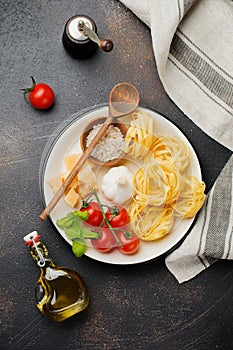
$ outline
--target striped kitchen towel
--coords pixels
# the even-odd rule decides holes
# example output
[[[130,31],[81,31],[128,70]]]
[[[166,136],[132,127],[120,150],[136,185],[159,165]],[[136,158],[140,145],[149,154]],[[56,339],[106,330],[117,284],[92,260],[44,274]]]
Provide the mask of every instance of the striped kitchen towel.
[[[208,135],[226,147],[233,151],[233,0],[120,0],[150,27],[155,58],[159,76],[168,95],[185,114]],[[233,155],[232,155],[207,196],[205,203],[193,228],[184,241],[182,245],[170,254],[165,260],[166,265],[180,283],[192,278],[219,259],[233,259]]]
[[[158,73],[165,89],[169,96],[184,113],[207,134],[231,150],[233,150],[233,24],[233,0],[120,0],[129,8],[143,21],[151,28],[152,42]]]
[[[200,212],[196,223],[191,231],[180,247],[173,252],[165,260],[166,266],[175,277],[181,283],[192,278],[219,259],[233,259],[233,173],[233,154],[225,166],[208,195],[204,204]]]

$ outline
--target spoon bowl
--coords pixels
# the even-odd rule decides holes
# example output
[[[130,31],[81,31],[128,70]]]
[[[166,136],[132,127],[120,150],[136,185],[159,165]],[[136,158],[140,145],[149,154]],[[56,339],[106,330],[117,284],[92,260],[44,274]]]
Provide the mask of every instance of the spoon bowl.
[[[137,107],[139,103],[139,94],[137,89],[132,84],[125,82],[124,83],[120,83],[114,86],[114,87],[111,91],[109,97],[109,115],[114,118],[118,118],[125,115],[133,112]]]

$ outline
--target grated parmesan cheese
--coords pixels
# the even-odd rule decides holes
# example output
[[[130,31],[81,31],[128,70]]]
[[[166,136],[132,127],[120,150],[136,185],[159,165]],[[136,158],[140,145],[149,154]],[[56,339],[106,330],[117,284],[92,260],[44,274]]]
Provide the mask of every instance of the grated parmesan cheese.
[[[120,129],[116,126],[110,125],[107,131],[100,141],[96,146],[91,155],[95,158],[100,161],[106,162],[117,158],[120,156],[124,149],[124,138],[122,133]],[[98,124],[93,127],[93,128],[88,135],[86,141],[86,146],[88,147],[90,143],[96,135],[100,128],[101,128],[102,124]]]

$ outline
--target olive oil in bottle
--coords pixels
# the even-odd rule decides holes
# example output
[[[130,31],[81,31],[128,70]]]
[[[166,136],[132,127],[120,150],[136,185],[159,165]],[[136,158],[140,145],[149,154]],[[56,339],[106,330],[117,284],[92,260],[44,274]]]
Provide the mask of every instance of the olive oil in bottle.
[[[37,231],[34,231],[24,237],[25,244],[30,247],[30,252],[34,260],[36,260],[37,264],[40,268],[41,273],[36,285],[35,292],[36,305],[43,314],[55,321],[62,321],[82,311],[88,306],[89,300],[89,295],[85,283],[81,277],[76,271],[66,268],[56,266],[49,257],[46,247],[40,240],[40,235],[38,235]]]

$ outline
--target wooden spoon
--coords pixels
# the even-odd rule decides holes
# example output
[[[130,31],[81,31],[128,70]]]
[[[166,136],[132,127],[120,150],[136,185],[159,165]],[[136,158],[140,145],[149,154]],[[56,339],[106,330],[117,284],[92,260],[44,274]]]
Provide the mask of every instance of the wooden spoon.
[[[40,215],[41,220],[45,220],[52,210],[56,205],[66,191],[69,186],[95,147],[104,135],[114,118],[118,118],[133,112],[137,107],[139,103],[139,94],[136,88],[132,85],[128,83],[124,82],[118,84],[114,86],[110,93],[109,98],[109,115],[98,132],[95,137],[86,149],[67,177],[62,185],[55,194],[54,196]]]

